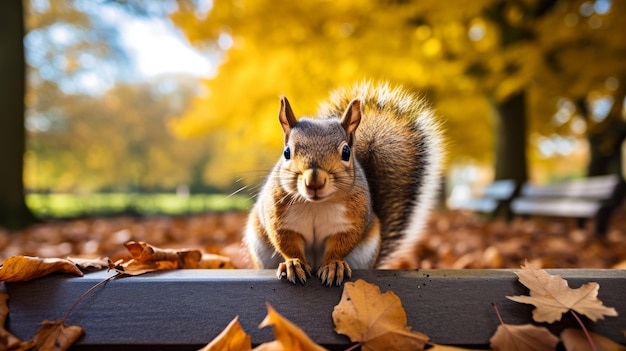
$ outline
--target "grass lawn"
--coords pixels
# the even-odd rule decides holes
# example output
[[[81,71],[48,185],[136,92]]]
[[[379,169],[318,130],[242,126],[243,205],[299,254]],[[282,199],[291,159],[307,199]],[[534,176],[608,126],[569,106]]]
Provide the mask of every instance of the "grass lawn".
[[[97,193],[88,195],[70,194],[27,194],[26,199],[27,205],[38,217],[56,217],[63,218],[87,215],[97,215],[128,212],[135,212],[143,214],[163,214],[167,215],[190,214],[206,212],[236,211],[244,211],[250,208],[252,201],[248,195],[201,194],[181,196],[174,194],[144,194],[122,193]]]

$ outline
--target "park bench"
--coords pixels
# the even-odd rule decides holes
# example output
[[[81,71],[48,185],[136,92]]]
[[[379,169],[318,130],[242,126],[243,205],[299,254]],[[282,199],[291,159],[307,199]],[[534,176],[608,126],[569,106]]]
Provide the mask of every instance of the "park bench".
[[[315,277],[304,285],[295,285],[276,279],[274,270],[178,270],[151,273],[140,276],[114,279],[99,287],[79,303],[66,322],[84,328],[84,334],[71,350],[195,350],[206,344],[221,332],[236,315],[255,345],[274,339],[270,328],[257,329],[266,314],[265,302],[269,302],[279,313],[300,327],[315,341],[331,349],[345,350],[351,343],[347,337],[335,333],[331,315],[334,307],[340,300],[342,287],[323,287]],[[509,301],[505,296],[528,294],[528,290],[517,281],[517,276],[510,270],[408,270],[404,271],[356,270],[351,281],[362,279],[378,285],[383,292],[390,290],[400,297],[411,329],[427,334],[435,343],[484,348],[500,323],[491,304],[497,305],[505,321],[510,324],[530,323],[533,306]],[[55,320],[62,318],[73,303],[88,289],[112,274],[101,271],[78,277],[52,275],[29,282],[7,283],[5,287],[10,297],[7,329],[23,340],[30,339],[44,319]],[[563,276],[573,288],[592,281],[600,284],[599,297],[606,306],[614,307],[620,315],[595,322],[585,321],[590,330],[625,344],[623,330],[626,325],[625,270],[570,270],[564,269],[547,271]],[[565,314],[561,322],[545,326],[557,333],[565,327],[578,327],[571,314]]]
[[[594,219],[594,232],[599,235],[605,234],[607,230],[612,213],[621,205],[626,194],[626,184],[620,176],[616,175],[594,177],[542,186],[527,183],[522,188],[519,195],[511,203],[511,210],[514,214],[527,216],[532,215],[576,218],[581,228],[585,223],[586,219]]]
[[[498,180],[493,182],[484,188],[480,196],[474,197],[458,203],[453,206],[457,209],[461,209],[470,210],[476,212],[489,214],[493,217],[499,214],[508,216],[508,211],[509,205],[519,187],[514,180],[507,179],[509,180]]]

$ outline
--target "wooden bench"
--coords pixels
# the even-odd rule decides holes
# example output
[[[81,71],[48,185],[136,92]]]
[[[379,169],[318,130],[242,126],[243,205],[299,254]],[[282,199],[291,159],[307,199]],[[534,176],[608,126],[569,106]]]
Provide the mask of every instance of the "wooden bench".
[[[611,216],[615,209],[621,205],[626,194],[626,184],[620,176],[614,175],[601,176],[543,186],[535,185],[528,183],[523,186],[518,197],[511,202],[511,209],[514,214],[523,215],[534,215],[578,218],[580,226],[584,225],[586,219],[595,219],[594,230],[596,234],[601,235],[606,233]]]
[[[94,291],[81,301],[69,316],[67,323],[82,326],[84,334],[71,350],[135,350],[139,349],[164,350],[194,350],[209,342],[237,315],[244,330],[251,336],[254,345],[274,339],[271,328],[257,329],[266,314],[265,301],[269,302],[278,312],[299,326],[315,341],[331,349],[345,350],[351,343],[346,336],[335,334],[331,315],[334,307],[340,300],[342,288],[321,286],[315,277],[305,285],[294,285],[276,279],[274,270],[180,270],[151,273],[141,276],[113,279]],[[435,343],[476,347],[486,347],[499,322],[491,304],[495,302],[508,324],[531,323],[532,306],[509,301],[505,296],[527,294],[528,290],[518,282],[512,270],[428,270],[394,271],[367,270],[354,272],[352,280],[361,279],[377,284],[383,291],[391,290],[401,298],[411,329],[427,334]],[[54,275],[29,282],[5,284],[10,298],[7,328],[21,339],[30,339],[44,319],[59,320],[80,295],[113,273],[97,272],[80,277]],[[623,330],[626,325],[626,270],[547,270],[552,274],[560,274],[574,288],[591,281],[600,283],[599,297],[606,306],[614,307],[620,315],[595,322],[586,322],[590,329],[617,342],[625,343]],[[546,326],[557,333],[565,327],[577,327],[576,321],[567,313],[561,322]]]
[[[508,210],[509,205],[519,188],[514,180],[497,180],[485,187],[481,195],[461,202],[454,205],[454,208],[470,210],[475,212],[486,213],[494,217],[499,214],[509,216]]]

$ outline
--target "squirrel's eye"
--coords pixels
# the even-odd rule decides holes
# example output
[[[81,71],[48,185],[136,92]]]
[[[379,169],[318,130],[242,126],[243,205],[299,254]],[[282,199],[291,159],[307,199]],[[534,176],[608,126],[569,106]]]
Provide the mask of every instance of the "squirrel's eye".
[[[350,160],[351,151],[348,145],[344,145],[342,149],[341,158],[342,161],[346,161],[346,162]]]
[[[291,153],[290,148],[288,145],[284,150],[283,155],[286,160],[289,160],[291,157]]]

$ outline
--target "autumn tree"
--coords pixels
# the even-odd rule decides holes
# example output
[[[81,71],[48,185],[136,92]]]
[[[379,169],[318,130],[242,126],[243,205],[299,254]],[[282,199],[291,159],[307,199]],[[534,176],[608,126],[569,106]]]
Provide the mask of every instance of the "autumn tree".
[[[338,85],[350,84],[363,78],[384,79],[424,92],[447,121],[446,126],[451,155],[490,159],[488,148],[494,138],[495,178],[510,178],[522,182],[527,178],[527,129],[535,131],[548,128],[558,97],[569,96],[569,83],[578,74],[580,88],[590,81],[580,78],[581,65],[595,79],[620,71],[622,63],[604,60],[592,65],[579,60],[578,51],[586,41],[593,43],[585,52],[605,52],[619,46],[619,34],[620,5],[598,2],[544,0],[530,1],[480,0],[469,6],[463,2],[346,1],[324,2],[305,1],[277,6],[270,1],[215,1],[207,17],[197,17],[187,1],[179,1],[180,9],[170,17],[184,30],[191,43],[225,52],[217,77],[206,82],[208,96],[198,100],[173,126],[182,136],[227,129],[236,130],[237,137],[226,141],[226,153],[241,155],[236,166],[229,165],[221,172],[240,172],[243,168],[258,169],[271,164],[281,140],[274,119],[277,96],[283,94],[290,96],[297,114],[314,114],[316,102],[324,98],[327,91]],[[580,13],[580,7],[590,5],[601,9],[592,14]],[[262,154],[252,161],[250,150],[257,150]],[[484,132],[491,126],[493,138]],[[588,25],[594,19],[602,25]],[[580,92],[584,98],[589,89]],[[572,18],[578,18],[577,26]]]
[[[33,3],[28,8],[28,33],[25,44],[29,47],[29,89],[26,101],[28,107],[26,124],[31,137],[26,158],[26,183],[33,191],[72,192],[84,193],[112,190],[129,192],[171,190],[180,184],[187,184],[194,190],[206,190],[204,161],[208,156],[207,139],[183,140],[171,134],[167,127],[170,116],[182,113],[192,95],[199,93],[195,77],[172,74],[148,79],[138,78],[132,61],[120,43],[120,33],[113,23],[93,14],[99,11],[115,9],[144,18],[162,16],[166,10],[168,1],[151,6],[139,1],[121,1],[102,4],[66,2]]]
[[[22,178],[23,155],[25,148],[24,113],[25,77],[25,67],[24,48],[22,42],[24,35],[24,27],[21,0],[10,0],[0,2],[0,45],[3,49],[0,58],[0,100],[4,112],[0,122],[0,166],[2,170],[0,174],[0,226],[12,228],[21,227],[33,221],[34,218],[27,207],[24,200],[24,188]]]

